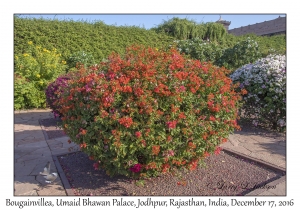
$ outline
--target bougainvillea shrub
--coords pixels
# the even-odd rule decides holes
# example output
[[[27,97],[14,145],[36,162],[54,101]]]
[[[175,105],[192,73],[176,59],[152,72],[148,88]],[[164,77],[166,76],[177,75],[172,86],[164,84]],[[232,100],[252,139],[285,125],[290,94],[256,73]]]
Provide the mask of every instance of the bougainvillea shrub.
[[[202,63],[198,60],[185,59],[179,52],[174,49],[164,52],[156,49],[134,46],[127,49],[125,56],[121,57],[117,54],[113,54],[109,57],[107,62],[103,62],[93,69],[80,69],[81,76],[71,80],[65,93],[59,100],[61,107],[59,111],[63,114],[62,125],[66,133],[72,141],[80,145],[81,149],[89,155],[91,159],[95,160],[94,168],[104,168],[109,175],[120,174],[133,177],[145,177],[156,176],[162,173],[166,173],[175,168],[180,168],[184,167],[192,170],[196,169],[201,160],[211,154],[220,152],[219,144],[227,140],[229,134],[238,126],[236,120],[240,97],[239,93],[235,92],[231,79],[225,75],[229,72],[224,68],[218,68],[208,63]]]
[[[285,55],[270,55],[265,58],[259,59],[253,64],[244,65],[244,66],[236,70],[231,76],[234,83],[240,83],[239,90],[240,88],[248,90],[248,94],[244,95],[243,98],[244,103],[243,110],[246,118],[251,119],[254,125],[263,124],[270,125],[274,128],[279,128],[284,131],[286,124],[286,60]]]
[[[48,106],[52,109],[52,114],[53,112],[55,119],[56,117],[60,117],[62,116],[58,109],[62,106],[58,103],[55,103],[60,97],[63,92],[66,88],[68,84],[68,80],[70,80],[70,77],[66,75],[67,76],[62,76],[58,77],[55,81],[49,84],[45,91],[46,97],[46,101]]]

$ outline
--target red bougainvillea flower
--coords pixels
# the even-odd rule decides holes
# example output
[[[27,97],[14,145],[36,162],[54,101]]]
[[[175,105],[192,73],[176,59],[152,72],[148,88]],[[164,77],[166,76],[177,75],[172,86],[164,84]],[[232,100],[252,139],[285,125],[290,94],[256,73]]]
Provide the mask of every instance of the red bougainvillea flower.
[[[87,146],[87,145],[84,141],[81,145],[80,143],[80,148],[86,148]]]
[[[162,172],[164,173],[168,171],[169,171],[170,165],[167,163],[166,163],[162,165]]]
[[[170,129],[174,129],[176,127],[177,121],[170,121],[166,123],[168,128]]]
[[[152,151],[153,155],[158,155],[160,151],[160,146],[159,145],[156,145],[152,146]]]
[[[136,164],[128,169],[131,169],[129,170],[135,173],[137,173],[141,171],[142,165],[138,163],[139,164]]]
[[[188,164],[189,166],[191,171],[195,170],[197,167],[198,163],[198,159],[194,159]]]
[[[206,157],[209,157],[210,155],[207,151],[203,153],[205,154],[202,156]]]
[[[80,133],[83,135],[86,135],[87,131],[88,130],[83,129],[82,128]]]
[[[136,133],[135,131],[135,136],[138,138],[140,138],[142,134],[140,133],[142,132],[137,131]]]
[[[215,151],[213,152],[217,155],[219,155],[222,149],[221,147],[217,147]]]
[[[173,150],[168,150],[168,155],[170,156],[174,156],[174,154],[175,154]]]
[[[180,86],[178,91],[181,92],[185,92],[186,89],[185,86],[181,85],[183,86]]]
[[[122,118],[121,118],[118,120],[120,124],[126,127],[127,128],[129,128],[132,124],[133,123],[132,118],[128,117],[124,117]]]
[[[147,147],[145,146],[147,145],[145,140],[143,140],[145,139],[141,140],[141,143],[143,147]]]
[[[211,121],[215,121],[217,119],[213,116],[210,116],[209,119]]]

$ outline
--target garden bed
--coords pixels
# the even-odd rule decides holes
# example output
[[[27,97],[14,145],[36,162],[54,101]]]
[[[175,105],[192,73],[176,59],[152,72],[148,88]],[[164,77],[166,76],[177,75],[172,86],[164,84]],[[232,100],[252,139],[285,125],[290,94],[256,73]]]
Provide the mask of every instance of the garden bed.
[[[213,155],[204,160],[204,166],[200,167],[196,170],[191,172],[187,171],[178,171],[172,174],[167,174],[163,176],[149,179],[140,182],[123,176],[119,176],[111,178],[102,170],[94,170],[93,165],[94,161],[90,160],[87,155],[81,152],[76,152],[58,156],[56,163],[61,171],[60,175],[65,186],[69,195],[90,196],[88,195],[99,196],[191,196],[228,196],[245,195],[256,189],[276,188],[272,181],[277,180],[286,174],[279,170],[273,170],[259,163],[244,158],[240,156],[222,151],[219,155]]]

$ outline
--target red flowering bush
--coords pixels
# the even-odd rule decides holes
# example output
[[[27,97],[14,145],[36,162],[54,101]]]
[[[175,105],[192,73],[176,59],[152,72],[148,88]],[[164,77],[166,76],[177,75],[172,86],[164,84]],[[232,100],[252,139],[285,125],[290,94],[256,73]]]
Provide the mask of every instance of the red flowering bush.
[[[45,91],[46,99],[47,106],[52,109],[52,113],[53,113],[55,118],[57,117],[61,117],[62,115],[59,111],[60,107],[61,109],[61,105],[58,101],[58,100],[66,89],[67,89],[68,83],[68,81],[72,79],[73,78],[80,77],[80,75],[78,72],[74,71],[72,72],[67,73],[69,74],[62,75],[48,85]]]
[[[164,52],[149,48],[134,46],[128,49],[124,57],[114,54],[109,57],[108,61],[102,63],[92,69],[80,69],[80,76],[69,81],[65,94],[59,99],[60,111],[63,115],[62,120],[64,130],[73,142],[80,144],[81,149],[98,162],[95,166],[104,168],[109,175],[121,174],[129,176],[156,176],[176,168],[186,167],[191,170],[195,170],[199,162],[210,154],[219,153],[218,145],[226,140],[229,134],[237,127],[236,120],[240,97],[239,93],[235,92],[230,78],[226,77],[227,69],[219,68],[207,63],[202,63],[198,60],[187,59],[174,49]]]

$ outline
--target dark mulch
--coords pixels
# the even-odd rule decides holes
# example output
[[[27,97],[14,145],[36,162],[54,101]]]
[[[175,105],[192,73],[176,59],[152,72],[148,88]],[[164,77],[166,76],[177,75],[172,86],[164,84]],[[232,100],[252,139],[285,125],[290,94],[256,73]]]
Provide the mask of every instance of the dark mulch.
[[[60,118],[51,118],[47,119],[43,119],[39,120],[40,123],[43,129],[44,133],[46,139],[50,139],[62,137],[66,135],[63,130],[59,127],[57,126],[61,124],[61,122],[62,122]]]
[[[121,176],[111,178],[105,174],[104,170],[94,170],[93,165],[94,161],[90,160],[87,155],[81,152],[72,153],[58,157],[59,162],[64,172],[75,195],[85,196],[85,195],[108,196],[131,196],[133,195],[142,196],[227,196],[244,195],[260,187],[275,187],[269,183],[285,175],[279,172],[274,171],[263,166],[258,163],[250,161],[241,157],[227,153],[222,151],[220,155],[214,155],[209,157],[204,161],[206,166],[200,167],[196,170],[191,172],[187,171],[178,171],[172,175],[170,174],[159,177],[149,179],[142,182]]]

